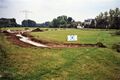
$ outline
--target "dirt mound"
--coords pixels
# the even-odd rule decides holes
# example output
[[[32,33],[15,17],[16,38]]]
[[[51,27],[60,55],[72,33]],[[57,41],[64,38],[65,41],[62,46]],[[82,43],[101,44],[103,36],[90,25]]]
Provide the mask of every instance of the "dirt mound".
[[[35,28],[37,29],[32,30],[32,32],[42,32],[44,31],[39,28]]]

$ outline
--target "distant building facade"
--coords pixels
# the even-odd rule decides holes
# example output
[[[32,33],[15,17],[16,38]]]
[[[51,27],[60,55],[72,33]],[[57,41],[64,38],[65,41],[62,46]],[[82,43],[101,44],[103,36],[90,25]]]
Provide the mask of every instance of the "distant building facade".
[[[87,28],[95,28],[96,26],[96,20],[94,19],[88,19],[84,21],[84,27]]]
[[[90,25],[91,23],[94,19],[88,19],[84,21],[84,25]]]
[[[12,18],[8,19],[9,18],[0,18],[0,27],[14,27],[18,26],[16,22],[16,19]]]
[[[79,29],[83,29],[84,27],[85,26],[81,26],[79,23],[77,27]]]

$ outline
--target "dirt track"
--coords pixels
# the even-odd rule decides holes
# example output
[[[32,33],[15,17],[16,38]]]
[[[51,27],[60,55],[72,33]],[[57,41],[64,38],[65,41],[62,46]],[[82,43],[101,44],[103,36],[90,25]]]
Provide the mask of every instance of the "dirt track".
[[[38,42],[36,43],[41,43],[46,45],[50,47],[47,48],[72,48],[85,47],[101,47],[97,44],[79,44],[65,43],[59,43],[49,42],[47,41],[39,40],[30,35],[26,33],[25,33],[21,35],[28,37],[33,41]],[[24,47],[29,47],[33,46],[33,45],[26,43],[23,42],[18,39],[20,38],[15,35],[17,34],[5,33],[5,35],[6,35],[8,40],[12,43],[19,46]]]

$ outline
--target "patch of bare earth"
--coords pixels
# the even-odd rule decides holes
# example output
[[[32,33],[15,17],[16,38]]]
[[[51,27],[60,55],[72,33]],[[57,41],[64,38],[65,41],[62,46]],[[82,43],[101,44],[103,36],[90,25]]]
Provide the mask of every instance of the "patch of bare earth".
[[[8,37],[7,38],[12,44],[17,45],[21,47],[30,47],[31,45],[23,42],[19,40],[18,36],[17,38],[15,34],[6,33],[4,34]]]

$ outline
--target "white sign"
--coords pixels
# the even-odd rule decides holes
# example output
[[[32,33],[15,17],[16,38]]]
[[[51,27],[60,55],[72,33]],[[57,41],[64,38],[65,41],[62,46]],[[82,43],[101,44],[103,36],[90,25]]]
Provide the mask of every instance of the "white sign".
[[[77,41],[77,35],[68,35],[67,37],[67,41]]]

